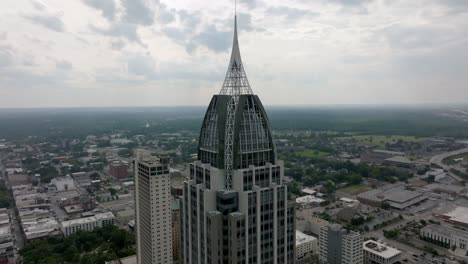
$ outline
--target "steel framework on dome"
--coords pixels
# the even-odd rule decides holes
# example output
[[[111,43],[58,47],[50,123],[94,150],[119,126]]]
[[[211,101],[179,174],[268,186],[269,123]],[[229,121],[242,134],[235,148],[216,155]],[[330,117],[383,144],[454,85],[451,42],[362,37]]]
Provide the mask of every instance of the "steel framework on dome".
[[[253,94],[242,63],[239,46],[237,32],[237,16],[235,16],[234,27],[234,36],[231,57],[226,75],[220,94],[223,95],[227,95],[231,96],[228,106],[226,127],[225,134],[225,166],[226,188],[231,190],[232,184],[232,176],[234,155],[233,151],[234,137],[235,115],[240,95],[245,94]]]

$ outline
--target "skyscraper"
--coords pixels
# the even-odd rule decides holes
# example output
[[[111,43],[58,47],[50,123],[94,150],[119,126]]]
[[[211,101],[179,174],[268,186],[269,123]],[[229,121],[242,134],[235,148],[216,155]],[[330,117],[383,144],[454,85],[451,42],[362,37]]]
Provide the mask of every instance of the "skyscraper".
[[[183,254],[184,264],[237,263],[294,263],[295,228],[294,223],[294,208],[287,200],[287,186],[283,185],[284,169],[283,162],[276,159],[276,154],[268,118],[259,97],[253,93],[249,84],[240,55],[237,32],[237,20],[235,16],[234,37],[232,51],[227,73],[220,93],[213,96],[205,115],[200,134],[198,150],[198,160],[190,164],[189,173],[191,178],[184,183],[182,203]]]
[[[324,226],[320,229],[319,240],[320,253],[319,254],[319,260],[321,264],[363,264],[363,236],[357,232],[346,230],[341,225],[333,224]]]
[[[137,258],[138,264],[157,264],[162,263],[167,264],[171,264],[173,259],[172,250],[172,227],[171,216],[172,212],[171,207],[170,178],[168,164],[166,160],[157,158],[144,153],[143,151],[137,151],[135,157],[135,162],[134,166],[135,172],[136,229],[137,235]]]

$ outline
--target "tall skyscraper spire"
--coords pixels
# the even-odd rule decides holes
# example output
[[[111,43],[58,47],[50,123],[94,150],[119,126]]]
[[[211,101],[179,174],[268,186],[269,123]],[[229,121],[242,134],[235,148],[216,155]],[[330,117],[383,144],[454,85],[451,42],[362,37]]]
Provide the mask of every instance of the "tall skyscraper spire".
[[[287,186],[283,184],[284,170],[283,162],[276,159],[276,154],[268,118],[259,97],[253,94],[245,72],[238,43],[237,15],[234,15],[234,31],[232,51],[226,75],[220,94],[214,95],[209,105],[201,127],[198,151],[198,160],[190,164],[189,171],[190,179],[184,183],[182,205],[182,215],[184,264],[245,263],[270,263],[285,264],[294,263],[295,228],[294,223],[294,206],[287,201]]]
[[[238,39],[237,20],[237,14],[234,17],[234,29],[233,44],[231,54],[231,56],[226,75],[220,94],[227,95],[253,94],[244,69],[241,57]]]

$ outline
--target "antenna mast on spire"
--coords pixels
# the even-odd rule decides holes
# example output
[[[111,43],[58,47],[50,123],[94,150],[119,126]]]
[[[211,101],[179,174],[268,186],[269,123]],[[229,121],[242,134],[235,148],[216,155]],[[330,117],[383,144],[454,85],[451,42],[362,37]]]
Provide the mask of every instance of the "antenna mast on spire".
[[[237,16],[237,0],[235,0],[235,16]]]

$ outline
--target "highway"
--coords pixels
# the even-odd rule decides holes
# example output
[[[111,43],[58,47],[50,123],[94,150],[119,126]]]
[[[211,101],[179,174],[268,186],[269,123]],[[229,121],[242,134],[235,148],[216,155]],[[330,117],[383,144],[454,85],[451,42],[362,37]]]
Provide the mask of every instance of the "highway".
[[[464,181],[460,177],[450,172],[450,168],[451,170],[452,166],[447,165],[442,162],[443,160],[444,159],[450,156],[456,155],[468,152],[468,148],[463,148],[465,149],[462,149],[450,152],[447,152],[434,156],[430,159],[430,163],[433,164],[435,164],[446,170],[448,175],[453,178],[459,181]]]

